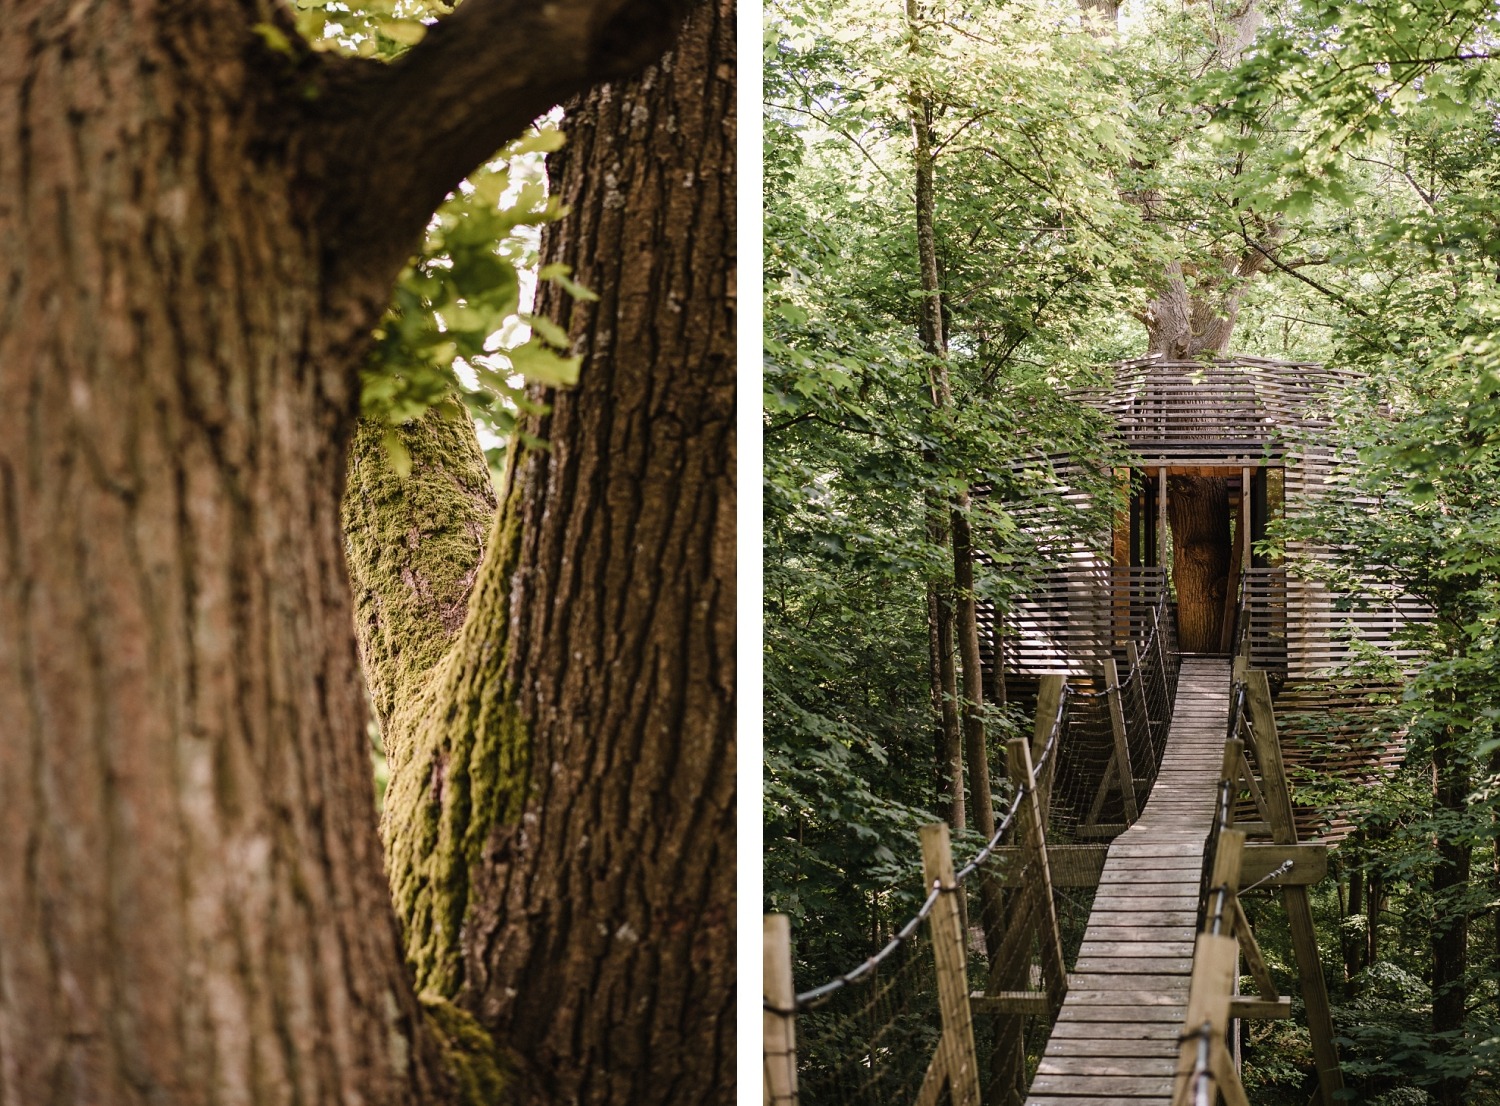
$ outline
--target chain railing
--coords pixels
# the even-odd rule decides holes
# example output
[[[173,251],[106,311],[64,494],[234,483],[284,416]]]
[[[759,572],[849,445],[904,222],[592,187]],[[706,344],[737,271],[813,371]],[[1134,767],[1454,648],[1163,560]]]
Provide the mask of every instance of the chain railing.
[[[969,862],[954,871],[949,828],[941,823],[921,828],[925,900],[873,955],[830,980],[799,993],[792,986],[790,927],[785,916],[767,915],[764,1019],[765,1103],[781,1106],[797,1103],[935,1106],[943,1097],[954,1106],[1019,1106],[1027,1091],[1027,1027],[1055,1020],[1067,990],[1066,945],[1077,945],[1107,846],[1096,839],[1133,821],[1161,763],[1177,680],[1175,621],[1163,586],[1150,609],[1144,639],[1126,643],[1124,676],[1113,659],[1103,666],[1094,689],[1071,686],[1062,675],[1041,678],[1033,737],[1008,741],[1006,763],[1013,794],[995,833]],[[986,980],[983,991],[970,991],[971,972]]]

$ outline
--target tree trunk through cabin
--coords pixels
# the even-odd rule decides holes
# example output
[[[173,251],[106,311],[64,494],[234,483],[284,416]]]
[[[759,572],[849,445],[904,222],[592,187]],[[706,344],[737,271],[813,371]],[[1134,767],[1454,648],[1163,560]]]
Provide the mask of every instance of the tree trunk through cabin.
[[[1190,653],[1215,653],[1220,650],[1225,598],[1232,554],[1229,499],[1225,481],[1219,477],[1170,476],[1168,480],[1168,511],[1173,543],[1173,571],[1177,594],[1180,649]]]
[[[1225,596],[1233,551],[1228,493],[1224,478],[1174,474],[1168,478],[1168,518],[1173,544],[1173,581],[1177,592],[1180,646],[1184,652],[1217,653],[1221,648]],[[1148,331],[1149,353],[1176,361],[1221,354],[1227,346],[1243,295],[1260,263],[1257,257],[1246,256],[1230,278],[1190,293],[1181,264],[1170,264],[1156,299],[1150,305],[1143,319]]]

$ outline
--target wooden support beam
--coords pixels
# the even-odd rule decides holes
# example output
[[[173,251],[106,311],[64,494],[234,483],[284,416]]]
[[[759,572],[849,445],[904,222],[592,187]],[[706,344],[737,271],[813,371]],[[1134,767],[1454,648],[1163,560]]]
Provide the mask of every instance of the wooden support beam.
[[[769,1106],[796,1106],[798,1101],[795,1035],[795,992],[793,984],[790,932],[790,920],[786,915],[770,914],[763,917],[763,986],[764,990],[763,1037],[764,1102]]]
[[[1051,797],[1059,756],[1056,752],[1044,765],[1042,759],[1046,744],[1057,716],[1058,708],[1065,688],[1066,676],[1058,674],[1040,676],[1038,688],[1037,709],[1031,754],[1034,765],[1040,764],[1041,768],[1037,772],[1037,785],[1044,823],[1050,818]]]
[[[1260,998],[1272,1002],[1279,1001],[1280,996],[1272,978],[1238,896],[1232,896],[1233,927],[1251,974],[1256,983]]]
[[[920,827],[924,883],[929,890],[935,885],[942,888],[929,918],[936,970],[940,1011],[943,1029],[939,1040],[940,1066],[948,1084],[951,1106],[980,1106],[977,1054],[969,1002],[966,943],[952,858],[950,832],[946,822]],[[1018,739],[1010,744],[1020,744],[1024,752],[1025,741]]]
[[[1125,643],[1128,673],[1136,673],[1132,684],[1140,711],[1140,716],[1150,722],[1150,710],[1145,685],[1146,675],[1136,641],[1132,640]],[[1156,748],[1153,737],[1153,751]]]
[[[1297,838],[1289,790],[1273,714],[1268,680],[1265,671],[1251,670],[1246,673],[1247,706],[1257,762],[1260,768],[1273,839],[1277,844],[1296,844]]]
[[[1162,466],[1158,471],[1157,516],[1158,520],[1157,543],[1157,563],[1164,567],[1168,562],[1168,552],[1170,548],[1170,541],[1167,492],[1168,478],[1166,466]]]
[[[1108,657],[1103,660],[1104,681],[1113,737],[1116,775],[1124,803],[1126,825],[1133,825],[1139,818],[1139,809],[1129,748],[1122,694],[1120,690],[1117,664],[1113,657]]]
[[[1050,877],[1054,886],[1068,889],[1098,887],[1108,852],[1108,845],[1049,845],[1047,849]],[[1003,846],[995,850],[996,867],[1003,872],[1002,886],[1009,887],[1021,886],[1026,854],[1020,846]]]
[[[1088,835],[1099,826],[1098,820],[1102,813],[1104,805],[1114,781],[1118,774],[1118,760],[1112,755],[1106,766],[1084,822],[1078,829],[1079,835]],[[1121,826],[1121,830],[1127,827]]]
[[[1269,823],[1270,815],[1262,789],[1255,777],[1242,745],[1239,759],[1242,778],[1250,792],[1260,818],[1262,822]]]
[[[1334,1036],[1329,999],[1317,945],[1308,892],[1305,885],[1283,886],[1282,895],[1288,918],[1290,935],[1298,967],[1324,1106],[1335,1106],[1344,1084]],[[1267,801],[1272,818],[1273,840],[1280,845],[1297,845],[1297,837],[1266,672],[1251,669],[1246,675],[1247,699]]]
[[[1321,843],[1287,845],[1250,843],[1245,846],[1241,877],[1242,885],[1247,887],[1265,878],[1289,859],[1294,865],[1289,872],[1276,878],[1273,882],[1274,887],[1313,885],[1327,877],[1327,847]],[[1248,831],[1253,824],[1246,823],[1236,827]]]
[[[938,1106],[946,1083],[946,1069],[944,1065],[944,1052],[941,1046],[929,1062],[915,1100],[915,1106]]]
[[[995,1014],[1051,1016],[1051,1000],[1045,992],[1011,991],[994,993],[974,992],[970,994],[970,1005],[974,1014]]]
[[[1287,1019],[1291,1017],[1291,999],[1285,996],[1270,1000],[1259,998],[1234,996],[1230,1003],[1230,1017],[1238,1019],[1268,1020],[1275,1019]]]
[[[1038,938],[1041,954],[1043,980],[1052,1004],[1053,1016],[1060,1010],[1067,988],[1067,975],[1046,848],[1045,831],[1036,794],[1035,779],[1027,743],[1022,737],[1008,741],[1007,754],[1013,783],[1025,796],[1017,812],[1022,847],[1029,849],[1035,866],[1032,891],[1035,897],[1035,916],[1039,927]]]

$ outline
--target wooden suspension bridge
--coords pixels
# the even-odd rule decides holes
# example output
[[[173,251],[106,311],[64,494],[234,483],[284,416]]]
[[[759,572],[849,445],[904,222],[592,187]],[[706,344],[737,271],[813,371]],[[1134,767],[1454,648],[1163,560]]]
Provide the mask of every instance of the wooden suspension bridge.
[[[1014,741],[1010,750],[1017,797],[992,850],[967,867],[968,883],[1009,888],[1008,917],[965,927],[961,873],[955,873],[945,825],[923,831],[924,883],[932,890],[917,920],[928,929],[941,1030],[935,1049],[909,1099],[918,1105],[1008,1102],[1030,1106],[1186,1106],[1222,1096],[1232,1106],[1247,1104],[1228,1041],[1233,1019],[1289,1017],[1292,1001],[1276,989],[1239,901],[1240,888],[1269,883],[1281,892],[1287,913],[1325,1106],[1332,1106],[1342,1085],[1306,888],[1327,873],[1324,845],[1298,843],[1265,675],[1227,657],[1183,657],[1174,710],[1155,781],[1137,820],[1107,845],[1047,845],[1047,831],[1067,824],[1047,813],[1057,762],[1053,758],[1068,693],[1059,679],[1044,688],[1035,742]],[[800,995],[792,987],[786,919],[768,918],[766,956],[766,1103],[798,1103],[796,1019],[829,995],[874,975],[875,957],[841,979]],[[1002,1024],[1038,1017],[1051,1025],[1028,1088],[1017,1081],[1021,1072],[996,1073],[1007,1045],[994,1046],[986,1094],[974,1024],[985,1017]],[[1053,901],[1055,885],[1096,887],[1087,923],[1068,972]],[[975,927],[1009,963],[991,960],[987,988],[972,993],[968,982]],[[1256,992],[1238,994],[1241,956]],[[900,1101],[875,1089],[857,1101]],[[989,907],[979,893],[969,913],[982,916]],[[1254,815],[1236,824],[1237,806]],[[1005,1024],[991,1038],[1006,1039]]]
[[[1012,690],[1036,701],[1036,736],[1008,743],[1012,804],[990,846],[956,872],[945,825],[923,830],[924,908],[881,951],[839,978],[800,994],[793,985],[787,920],[766,919],[765,1101],[776,1106],[798,1102],[979,1106],[1185,1106],[1218,1101],[1249,1106],[1238,1076],[1236,1021],[1292,1014],[1259,950],[1241,894],[1279,895],[1287,921],[1323,1106],[1333,1106],[1343,1086],[1307,890],[1327,872],[1325,843],[1301,841],[1273,708],[1273,690],[1305,710],[1323,702],[1322,676],[1349,656],[1356,639],[1402,661],[1397,630],[1423,613],[1398,596],[1350,602],[1258,553],[1269,522],[1296,501],[1320,494],[1338,460],[1328,451],[1289,448],[1289,433],[1327,425],[1315,404],[1337,381],[1313,366],[1241,358],[1208,367],[1137,361],[1121,367],[1114,393],[1097,399],[1140,462],[1116,477],[1130,493],[1107,559],[1066,543],[1034,592],[987,625],[986,664],[1001,667]],[[1167,574],[1169,477],[1219,480],[1234,534],[1229,589],[1213,644],[1180,656]],[[914,1057],[891,1029],[921,1023],[923,1008],[937,1035]],[[1086,923],[1059,917],[1070,896],[1091,896]],[[798,1033],[806,1035],[817,1061],[799,1065]],[[830,1059],[829,1043],[852,1041],[846,1057]],[[1241,964],[1254,989],[1240,994]],[[824,1015],[840,1001],[850,1013]]]

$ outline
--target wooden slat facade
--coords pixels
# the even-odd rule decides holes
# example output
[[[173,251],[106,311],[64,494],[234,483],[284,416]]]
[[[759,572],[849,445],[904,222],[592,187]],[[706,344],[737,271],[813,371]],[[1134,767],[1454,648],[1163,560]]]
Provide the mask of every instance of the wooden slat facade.
[[[1135,589],[1156,587],[1161,506],[1157,501],[1163,473],[1226,476],[1236,517],[1247,522],[1254,540],[1262,535],[1268,521],[1326,495],[1339,462],[1330,448],[1315,443],[1331,429],[1328,408],[1354,377],[1312,364],[1240,356],[1210,363],[1142,359],[1117,365],[1113,389],[1079,396],[1113,417],[1118,439],[1139,459],[1116,479],[1136,486],[1131,518],[1118,521],[1113,540],[1043,542],[1054,553],[1035,586],[1015,604],[997,628],[993,608],[980,611],[986,664],[994,664],[997,650],[1006,678],[1025,682],[1047,672],[1094,674],[1104,656],[1116,655],[1156,596]],[[1288,543],[1286,565],[1248,556],[1252,664],[1271,673],[1275,682],[1303,683],[1325,678],[1370,646],[1407,668],[1417,655],[1400,641],[1403,629],[1428,617],[1427,609],[1408,597],[1390,595],[1374,598],[1340,593],[1298,571],[1298,563],[1329,560],[1333,550],[1305,543]],[[1241,494],[1241,480],[1252,489],[1248,500]]]

